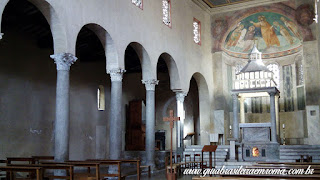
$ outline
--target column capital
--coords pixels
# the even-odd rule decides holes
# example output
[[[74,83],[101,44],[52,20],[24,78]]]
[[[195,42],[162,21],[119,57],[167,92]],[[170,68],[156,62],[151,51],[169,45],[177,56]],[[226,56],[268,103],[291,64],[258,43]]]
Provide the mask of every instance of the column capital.
[[[118,82],[122,81],[123,77],[123,75],[126,71],[126,70],[119,68],[117,69],[115,69],[107,70],[107,74],[110,74],[111,80],[113,82]]]
[[[271,96],[274,96],[278,93],[274,92],[269,92],[267,93]]]
[[[234,101],[237,101],[239,96],[238,95],[237,93],[233,94],[232,93],[232,97]]]
[[[146,85],[145,86],[147,91],[152,90],[150,91],[155,91],[155,85],[158,85],[159,81],[159,80],[154,79],[151,79],[147,80],[142,80],[142,83]]]
[[[57,70],[64,70],[68,71],[70,70],[70,66],[76,62],[77,58],[73,54],[69,53],[60,53],[58,54],[54,54],[49,56],[54,60],[54,61],[57,66]]]
[[[244,102],[246,98],[245,98],[242,96],[238,96],[238,98],[240,102]]]
[[[4,33],[0,33],[0,41],[3,37]]]
[[[183,103],[185,98],[187,95],[187,93],[186,92],[178,91],[176,92],[174,93],[176,93],[176,97],[177,101],[179,101]]]

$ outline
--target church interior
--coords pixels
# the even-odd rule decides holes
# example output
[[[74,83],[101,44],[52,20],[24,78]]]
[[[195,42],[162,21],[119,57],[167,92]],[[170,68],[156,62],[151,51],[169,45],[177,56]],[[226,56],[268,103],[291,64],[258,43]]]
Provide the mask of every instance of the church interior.
[[[96,177],[94,179],[121,177],[128,173],[127,179],[202,179],[197,175],[183,175],[184,169],[219,168],[223,167],[234,169],[242,166],[248,168],[286,168],[298,167],[304,169],[311,165],[316,170],[313,175],[297,175],[293,177],[320,178],[320,55],[320,23],[318,17],[320,3],[316,0],[152,0],[0,0],[0,178],[17,178],[25,175],[29,178],[43,178],[48,173],[38,173],[44,169],[50,169],[55,176],[62,175],[71,179]],[[90,171],[85,176],[75,175],[84,167]],[[213,155],[205,151],[205,147],[214,148]],[[231,176],[237,178],[245,177],[260,178],[247,175]],[[215,175],[211,178],[229,178]],[[273,176],[285,178],[291,176]]]

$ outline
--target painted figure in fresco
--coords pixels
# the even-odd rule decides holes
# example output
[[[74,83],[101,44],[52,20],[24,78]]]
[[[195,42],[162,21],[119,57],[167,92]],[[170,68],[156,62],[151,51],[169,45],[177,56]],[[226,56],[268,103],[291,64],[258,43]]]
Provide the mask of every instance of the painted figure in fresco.
[[[244,38],[246,34],[247,30],[246,28],[243,28],[240,35],[239,39],[236,46],[241,47],[242,47],[242,46],[244,42]]]
[[[281,25],[280,24],[279,22],[275,21],[274,20],[273,24],[280,33],[286,40],[288,42],[292,45],[293,43],[293,38],[287,30],[286,28]]]
[[[298,27],[291,21],[290,21],[283,17],[280,18],[286,26],[295,36],[301,40],[302,40],[302,37],[298,31]]]
[[[245,52],[253,48],[253,46],[255,38],[255,26],[250,26],[248,29],[248,31],[245,36],[244,38],[244,42],[243,46],[244,52]]]
[[[251,23],[256,27],[260,27],[261,29],[262,38],[263,38],[268,48],[273,45],[281,46],[278,38],[273,28],[266,20],[265,16],[258,16],[258,21],[260,21],[256,23],[252,21],[249,22]]]
[[[242,30],[244,29],[244,25],[242,24],[238,24],[236,28],[231,35],[227,43],[228,48],[229,47],[234,46],[236,46],[239,39],[241,35]]]

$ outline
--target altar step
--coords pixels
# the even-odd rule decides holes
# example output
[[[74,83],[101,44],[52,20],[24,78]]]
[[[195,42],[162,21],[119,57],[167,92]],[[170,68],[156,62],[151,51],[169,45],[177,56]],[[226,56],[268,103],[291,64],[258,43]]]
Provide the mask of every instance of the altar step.
[[[283,162],[296,162],[296,160],[300,159],[301,155],[306,156],[312,156],[312,161],[315,162],[320,162],[320,145],[281,145],[280,148],[280,161]]]

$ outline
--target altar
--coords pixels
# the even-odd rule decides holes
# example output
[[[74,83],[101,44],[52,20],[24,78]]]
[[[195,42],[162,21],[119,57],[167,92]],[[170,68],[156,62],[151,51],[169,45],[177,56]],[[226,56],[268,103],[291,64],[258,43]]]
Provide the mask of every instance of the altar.
[[[279,158],[279,144],[271,141],[271,135],[270,137],[271,129],[271,123],[240,123],[239,125],[241,134],[242,158],[245,161],[277,161]]]

